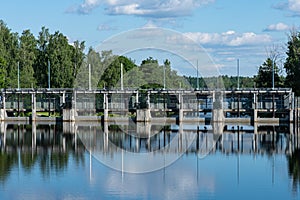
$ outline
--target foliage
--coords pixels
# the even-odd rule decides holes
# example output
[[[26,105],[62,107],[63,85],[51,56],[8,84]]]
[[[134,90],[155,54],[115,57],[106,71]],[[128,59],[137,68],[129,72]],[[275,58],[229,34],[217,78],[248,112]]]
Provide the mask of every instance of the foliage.
[[[237,87],[237,81],[238,81],[237,77],[233,76],[221,75],[223,76],[215,77],[199,77],[199,88],[202,89],[211,88],[209,89],[216,87],[218,82],[220,82],[224,85],[221,85],[221,88],[230,89],[236,89]],[[254,78],[250,77],[239,77],[240,87],[241,88],[253,88],[254,86]],[[184,77],[189,83],[192,88],[197,88],[197,78],[195,77],[188,77],[184,76]]]
[[[259,68],[258,74],[255,78],[256,87],[261,88],[270,88],[273,86],[272,83],[273,66],[274,64],[274,87],[282,87],[283,85],[283,84],[278,73],[278,67],[274,61],[270,59],[272,58],[267,58],[267,59]]]
[[[2,67],[1,71],[2,75],[5,74],[6,78],[5,79],[5,83],[1,84],[2,86],[9,87],[17,87],[17,72],[18,52],[18,37],[17,33],[12,33],[11,31],[1,19],[0,22],[0,55],[1,59]]]
[[[199,88],[220,88],[233,89],[237,88],[237,77],[233,76],[203,77],[199,78],[191,77],[179,76],[176,71],[171,68],[172,64],[168,59],[164,60],[162,66],[154,57],[149,57],[142,61],[138,67],[132,60],[124,56],[114,55],[112,51],[107,51],[97,52],[91,47],[85,55],[85,42],[75,41],[71,44],[66,36],[57,31],[52,34],[47,27],[42,27],[36,38],[29,30],[24,30],[20,36],[16,33],[13,33],[1,19],[0,22],[0,88],[16,88],[18,85],[18,71],[20,76],[20,88],[45,88],[49,87],[48,80],[48,75],[50,72],[50,78],[51,88],[88,88],[90,79],[92,88],[120,88],[121,71],[120,69],[121,63],[124,65],[123,73],[124,88],[157,88],[176,89],[180,88],[184,89],[197,88],[197,82],[199,82]],[[278,55],[275,50],[259,68],[257,76],[253,77],[240,77],[239,88],[272,87],[272,77],[273,63],[275,63],[274,69],[275,87],[291,87],[296,95],[300,95],[300,53],[300,32],[292,31],[287,44],[287,55],[284,67],[286,74],[286,78],[279,75],[279,67],[276,62]],[[88,66],[91,66],[91,75]]]
[[[58,88],[72,88],[76,77],[85,57],[84,52],[84,42],[75,41],[74,44],[70,44],[68,38],[58,31],[51,35],[48,28],[43,27],[36,39],[29,29],[23,31],[20,38],[17,33],[12,33],[3,21],[0,21],[0,85],[3,89],[7,87],[16,88],[18,85],[18,75],[20,75],[20,88],[39,87],[48,87],[48,66],[50,63],[51,87]]]
[[[296,95],[300,95],[300,81],[299,76],[300,78],[300,32],[296,33],[297,32],[291,32],[288,43],[287,57],[284,66],[287,75],[285,81],[285,85],[292,88]]]
[[[5,80],[7,75],[6,68],[6,64],[5,60],[1,57],[0,58],[0,88],[5,88],[6,86],[6,82]]]
[[[111,54],[109,58],[106,57],[103,64],[105,70],[99,82],[98,87],[101,88],[110,88],[108,89],[116,88],[120,88],[121,84],[121,63],[123,66],[123,74],[124,74],[132,69],[136,67],[136,66],[133,61],[132,61],[126,57],[122,56],[115,56]],[[107,62],[108,58],[109,60],[111,62]]]
[[[161,88],[161,89],[165,87],[167,89],[188,88],[188,84],[186,80],[182,77],[176,74],[178,73],[171,69],[171,63],[169,60],[165,60],[163,65],[159,65],[158,60],[150,57],[142,61],[139,67],[134,68],[127,73],[124,79],[124,86],[132,88],[140,88],[144,89],[155,88]],[[165,78],[165,83],[164,81]]]
[[[24,30],[26,31],[23,31],[22,35],[19,40],[20,40],[19,55],[20,61],[19,59],[20,75],[20,87],[22,88],[26,88],[35,87],[36,85],[36,80],[34,77],[34,70],[33,66],[37,55],[37,51],[36,46],[37,46],[37,42],[34,36],[29,30]]]

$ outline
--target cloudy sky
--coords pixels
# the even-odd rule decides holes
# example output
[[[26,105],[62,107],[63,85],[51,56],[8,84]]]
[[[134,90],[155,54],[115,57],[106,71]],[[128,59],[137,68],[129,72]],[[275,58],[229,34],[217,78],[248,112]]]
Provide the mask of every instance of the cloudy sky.
[[[236,75],[237,58],[240,62],[240,71],[241,75],[253,76],[257,73],[257,69],[267,57],[270,50],[275,47],[284,55],[289,32],[292,28],[299,30],[300,24],[300,0],[174,0],[92,0],[54,0],[48,1],[15,0],[1,2],[0,17],[12,31],[21,33],[25,29],[30,29],[36,36],[43,26],[49,28],[51,33],[58,30],[67,36],[71,42],[75,40],[85,41],[87,47],[91,46],[95,48],[104,41],[116,35],[142,27],[160,27],[175,31],[192,39],[206,51],[216,64],[221,74]],[[140,53],[130,54],[136,62],[141,62],[139,57],[157,56]],[[180,63],[174,60],[173,64],[180,68]],[[163,58],[157,58],[161,63]],[[186,75],[193,75],[187,71]],[[185,70],[180,70],[183,75]]]

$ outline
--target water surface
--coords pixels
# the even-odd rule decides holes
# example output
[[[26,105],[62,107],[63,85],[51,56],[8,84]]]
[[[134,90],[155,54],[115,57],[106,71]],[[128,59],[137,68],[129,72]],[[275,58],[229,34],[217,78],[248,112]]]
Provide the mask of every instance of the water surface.
[[[280,127],[259,127],[259,134],[254,134],[252,129],[245,126],[242,130],[236,126],[232,129],[218,134],[214,133],[210,130],[200,130],[191,125],[180,127],[176,125],[146,127],[149,131],[144,135],[140,135],[140,129],[131,127],[112,125],[108,127],[96,126],[78,126],[73,133],[64,131],[61,125],[9,125],[1,129],[0,178],[0,199],[165,199],[300,199],[300,151],[297,134],[288,129]],[[132,171],[134,166],[147,167],[147,172],[143,173],[137,169],[137,173],[126,173]],[[149,155],[148,161],[139,160],[139,154]],[[167,162],[176,158],[172,164]],[[110,164],[114,165],[112,170]],[[148,165],[153,162],[153,166]]]

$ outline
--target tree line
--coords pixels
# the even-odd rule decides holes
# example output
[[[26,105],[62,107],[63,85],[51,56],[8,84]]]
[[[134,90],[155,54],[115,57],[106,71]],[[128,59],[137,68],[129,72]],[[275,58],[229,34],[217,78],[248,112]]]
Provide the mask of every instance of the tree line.
[[[149,57],[144,60],[139,66],[132,60],[124,56],[114,55],[112,51],[107,51],[97,52],[91,46],[85,55],[85,41],[75,41],[71,44],[66,36],[58,31],[50,33],[49,29],[42,27],[36,38],[29,30],[25,30],[20,34],[12,32],[2,20],[0,20],[0,88],[17,88],[18,86],[22,88],[86,88],[90,87],[95,88],[121,88],[120,76],[121,76],[120,66],[122,62],[124,75],[122,86],[129,88],[204,88],[214,88],[221,78],[225,88],[232,89],[237,88],[237,77],[233,76],[207,77],[198,78],[194,77],[179,76],[175,70],[172,70],[170,61],[166,59],[161,66],[156,59]],[[273,72],[274,70],[274,87],[291,87],[296,94],[300,96],[300,33],[296,31],[292,31],[288,39],[285,62],[284,63],[285,77],[279,71],[277,56],[273,52],[259,68],[256,76],[252,77],[239,77],[239,82],[240,88],[269,88],[273,86],[272,82]],[[50,74],[50,86],[47,80]],[[90,63],[91,69],[88,68]]]
[[[72,87],[79,68],[82,64],[84,59],[84,42],[75,41],[73,44],[69,44],[67,37],[58,31],[50,35],[49,29],[43,27],[37,38],[28,30],[24,30],[20,36],[18,33],[12,33],[3,21],[0,21],[0,88],[16,88],[19,86],[23,88],[39,87],[44,88],[48,87],[48,74],[49,65],[51,65],[50,78],[51,76],[51,87],[64,88]]]

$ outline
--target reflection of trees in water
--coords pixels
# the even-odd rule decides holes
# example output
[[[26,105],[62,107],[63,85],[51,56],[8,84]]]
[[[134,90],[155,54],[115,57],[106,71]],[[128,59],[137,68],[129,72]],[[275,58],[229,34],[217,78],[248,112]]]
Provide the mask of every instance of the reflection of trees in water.
[[[18,158],[17,154],[13,153],[5,153],[1,152],[0,155],[0,182],[5,182],[10,173],[12,169],[18,162]]]
[[[58,133],[55,140],[43,141],[36,148],[32,148],[31,143],[31,134],[25,133],[21,143],[18,145],[19,138],[14,138],[6,142],[9,144],[13,144],[13,146],[8,146],[0,151],[0,182],[5,183],[10,174],[14,168],[20,167],[27,173],[31,173],[35,166],[39,167],[40,171],[44,177],[48,177],[51,172],[60,173],[67,169],[68,165],[71,161],[76,166],[84,165],[84,148],[83,144],[78,141],[73,140],[75,135]],[[65,148],[63,148],[62,143],[63,143],[62,139],[65,139]],[[77,146],[75,151],[75,141]]]
[[[30,173],[37,160],[37,156],[38,157],[36,152],[30,153],[32,152],[23,152],[25,153],[21,153],[21,161],[22,167],[26,172]]]
[[[295,190],[296,191],[300,184],[300,149],[295,149],[292,153],[292,154],[287,156],[288,164],[288,170],[289,174],[292,179],[293,185],[293,190]]]

